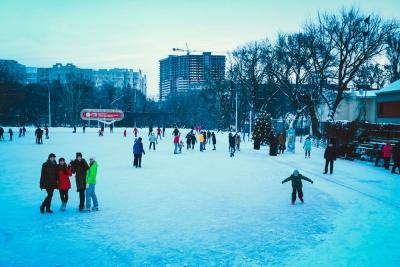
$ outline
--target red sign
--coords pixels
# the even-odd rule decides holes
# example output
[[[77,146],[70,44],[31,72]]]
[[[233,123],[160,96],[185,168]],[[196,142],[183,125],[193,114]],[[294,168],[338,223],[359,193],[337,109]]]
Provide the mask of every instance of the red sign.
[[[122,120],[124,117],[124,113],[120,110],[115,110],[97,109],[85,109],[81,111],[81,118],[84,120],[96,120],[100,119],[107,120]]]

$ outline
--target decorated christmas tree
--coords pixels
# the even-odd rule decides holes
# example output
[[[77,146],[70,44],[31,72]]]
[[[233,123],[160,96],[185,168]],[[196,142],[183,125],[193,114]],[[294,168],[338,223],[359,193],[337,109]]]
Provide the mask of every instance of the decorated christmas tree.
[[[254,129],[252,134],[252,138],[254,141],[254,149],[260,149],[260,145],[264,144],[268,144],[268,139],[269,135],[272,125],[271,119],[271,115],[265,111],[260,111],[257,115]]]

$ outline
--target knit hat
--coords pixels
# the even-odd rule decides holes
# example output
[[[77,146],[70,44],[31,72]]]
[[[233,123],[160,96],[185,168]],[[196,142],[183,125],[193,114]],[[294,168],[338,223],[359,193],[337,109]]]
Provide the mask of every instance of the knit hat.
[[[65,163],[65,158],[61,157],[60,159],[59,157],[59,162],[64,161]]]
[[[294,176],[298,176],[299,175],[299,171],[297,169],[295,170],[294,170],[293,174]]]
[[[55,158],[57,156],[53,153],[50,153],[48,157],[49,160],[52,156],[53,157]]]
[[[77,152],[76,154],[76,158],[81,157],[82,157],[82,153],[81,152]]]

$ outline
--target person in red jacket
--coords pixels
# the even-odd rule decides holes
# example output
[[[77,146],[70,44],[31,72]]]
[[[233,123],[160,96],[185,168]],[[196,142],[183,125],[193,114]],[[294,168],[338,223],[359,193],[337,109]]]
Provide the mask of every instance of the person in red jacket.
[[[384,161],[384,166],[386,170],[389,170],[389,165],[392,154],[392,148],[390,143],[389,142],[383,147],[382,152],[382,153]]]
[[[68,178],[73,175],[72,174],[71,166],[66,164],[64,158],[60,158],[59,160],[58,171],[58,187],[62,204],[60,209],[61,211],[65,211],[68,200],[68,192],[71,187],[70,179]]]
[[[176,134],[178,135],[174,136],[174,154],[178,154],[178,148],[180,141],[180,134]]]
[[[157,140],[159,137],[161,141],[161,137],[162,131],[160,127],[158,127],[157,130]]]
[[[134,133],[135,138],[136,138],[138,133],[138,129],[135,127],[133,131]]]
[[[126,133],[127,133],[126,129],[124,129],[123,136],[126,137]]]

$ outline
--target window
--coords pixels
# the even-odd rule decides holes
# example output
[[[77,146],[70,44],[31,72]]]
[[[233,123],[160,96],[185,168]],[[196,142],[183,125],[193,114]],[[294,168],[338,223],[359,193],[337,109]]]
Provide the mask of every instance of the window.
[[[391,118],[396,117],[400,117],[400,102],[381,102],[383,103],[378,103],[378,117],[382,118],[386,117]]]

